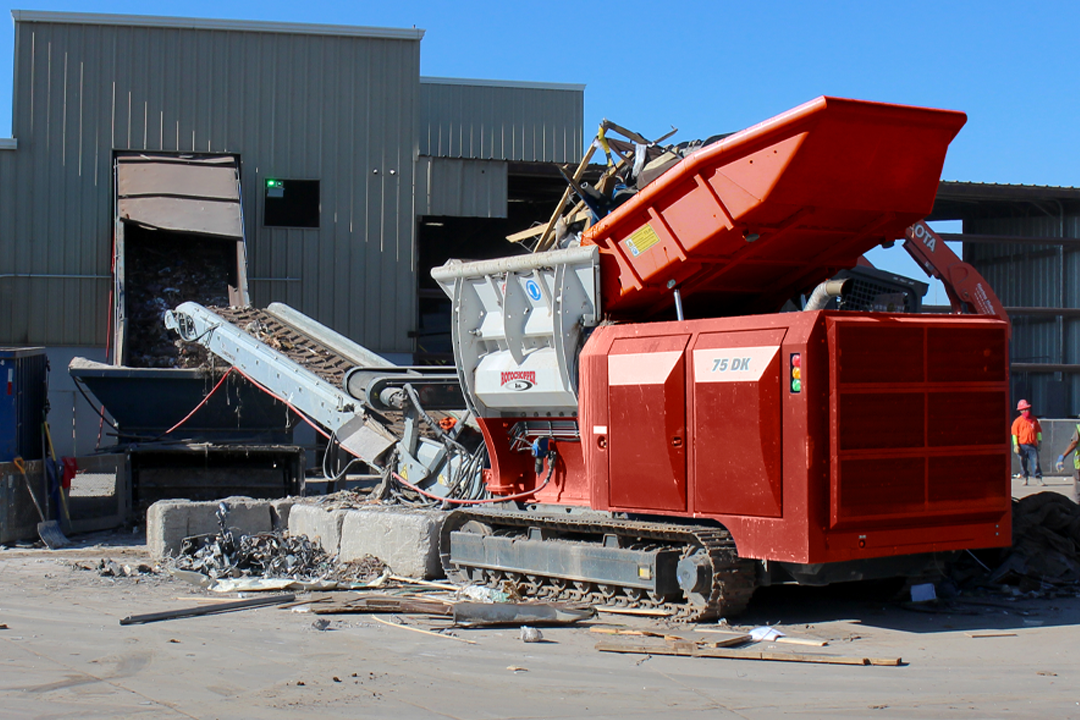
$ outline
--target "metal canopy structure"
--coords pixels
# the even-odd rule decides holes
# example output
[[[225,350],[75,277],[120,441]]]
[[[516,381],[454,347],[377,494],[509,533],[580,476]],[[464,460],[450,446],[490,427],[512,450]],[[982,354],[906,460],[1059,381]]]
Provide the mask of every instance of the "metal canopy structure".
[[[1080,187],[1064,187],[956,182],[941,182],[930,220],[958,220],[963,222],[963,233],[941,233],[944,239],[963,243],[963,257],[985,277],[1006,307],[1014,327],[1011,350],[1012,390],[1015,399],[1023,396],[1034,403],[1043,417],[1068,417],[1080,412],[1080,225]]]

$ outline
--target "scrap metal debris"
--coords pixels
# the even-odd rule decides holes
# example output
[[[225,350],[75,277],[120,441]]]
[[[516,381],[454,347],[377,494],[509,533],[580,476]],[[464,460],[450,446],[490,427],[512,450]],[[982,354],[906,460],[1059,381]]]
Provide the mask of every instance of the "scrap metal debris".
[[[370,594],[351,597],[344,601],[335,600],[311,604],[311,611],[317,614],[371,613],[422,614],[440,616],[450,616],[453,612],[453,604],[437,599],[423,599]]]
[[[122,565],[110,559],[102,559],[95,568],[101,577],[134,577],[140,575],[151,575],[155,574],[154,568],[144,563],[134,566],[127,564]]]
[[[570,165],[559,169],[568,186],[549,222],[507,236],[508,241],[522,244],[536,252],[579,245],[582,232],[624,203],[684,158],[727,136],[727,134],[716,135],[703,141],[696,140],[666,145],[662,144],[677,132],[676,128],[657,140],[649,140],[640,134],[605,119],[600,125],[597,136],[586,150],[584,157],[572,174]],[[592,159],[597,151],[602,151],[607,166],[591,183],[586,180]]]
[[[492,603],[461,602],[453,604],[453,617],[455,625],[466,627],[496,626],[503,625],[565,625],[596,617],[596,612],[593,607],[554,603]]]
[[[295,595],[290,594],[267,596],[245,599],[233,602],[226,602],[183,608],[161,612],[136,615],[123,618],[119,621],[121,625],[143,624],[165,620],[223,613],[291,602],[295,600]]]
[[[384,563],[373,557],[368,557],[338,565],[335,557],[305,536],[279,532],[237,535],[228,523],[229,510],[228,503],[220,502],[217,513],[219,530],[217,534],[201,535],[185,539],[181,546],[181,552],[174,562],[174,570],[198,573],[213,580],[248,578],[271,578],[281,580],[363,583],[382,576],[388,572]]]
[[[999,550],[964,554],[949,569],[947,582],[937,586],[937,596],[947,601],[953,599],[958,590],[966,595],[978,591],[995,591],[1010,596],[1042,597],[1075,596],[1080,585],[1080,507],[1071,499],[1059,493],[1047,491],[1028,496],[1013,502],[1013,542],[1011,547]]]

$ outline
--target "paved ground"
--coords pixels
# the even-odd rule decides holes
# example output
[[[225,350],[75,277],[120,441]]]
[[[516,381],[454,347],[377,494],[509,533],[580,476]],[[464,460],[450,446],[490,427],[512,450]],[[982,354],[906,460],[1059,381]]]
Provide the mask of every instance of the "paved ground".
[[[274,608],[132,626],[118,625],[124,616],[192,605],[204,592],[175,581],[102,578],[95,571],[72,569],[73,561],[90,565],[105,556],[126,564],[144,560],[144,546],[128,546],[114,536],[106,544],[56,552],[26,549],[0,550],[0,636],[0,715],[6,718],[287,718],[296,717],[493,718],[775,717],[988,718],[1005,717],[1080,717],[1080,598],[1028,599],[984,598],[943,613],[914,612],[891,600],[893,589],[870,583],[821,589],[767,588],[757,593],[750,614],[738,620],[746,626],[780,623],[790,634],[829,640],[828,648],[772,646],[776,651],[904,658],[903,667],[863,667],[599,653],[593,648],[599,636],[583,628],[544,629],[545,643],[523,644],[516,629],[452,631],[475,644],[383,626],[365,616],[337,616],[325,632],[312,628],[313,616]],[[972,638],[971,631],[1005,631],[1008,636]],[[647,621],[632,620],[636,627],[659,627]],[[401,618],[424,628],[432,624]]]
[[[1080,718],[1080,597],[1034,599],[993,596],[967,599],[942,612],[896,602],[896,585],[867,583],[826,588],[767,588],[759,591],[737,628],[779,624],[789,635],[828,640],[827,648],[762,644],[763,650],[904,659],[902,667],[868,667],[599,653],[594,648],[599,636],[585,627],[543,629],[546,643],[523,644],[517,629],[451,630],[456,639],[429,636],[383,625],[364,615],[331,616],[328,630],[315,630],[313,614],[274,608],[132,626],[118,625],[123,616],[196,605],[207,593],[169,578],[106,578],[87,568],[106,558],[133,565],[146,561],[145,546],[132,536],[106,535],[86,538],[79,546],[55,552],[37,549],[0,549],[0,631],[0,714],[5,718],[289,718],[293,717],[522,718],[772,717],[991,718],[1001,717]],[[1015,497],[1048,490],[1076,497],[1071,478],[1052,478],[1043,487],[1012,485]],[[597,624],[619,623],[640,629],[664,629],[658,622],[604,615]],[[399,621],[430,629],[434,622],[403,617]],[[999,637],[971,637],[996,631]]]
[[[1029,480],[1029,486],[1024,486],[1022,480],[1014,477],[1012,483],[1012,496],[1018,499],[1033,494],[1046,491],[1058,492],[1076,501],[1078,500],[1077,489],[1071,476],[1048,476],[1043,479],[1044,485],[1038,485],[1034,479]]]

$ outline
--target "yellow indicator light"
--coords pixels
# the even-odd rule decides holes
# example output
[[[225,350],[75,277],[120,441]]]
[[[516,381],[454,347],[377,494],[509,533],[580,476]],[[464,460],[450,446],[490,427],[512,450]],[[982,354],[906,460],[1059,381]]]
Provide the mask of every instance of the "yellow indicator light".
[[[795,379],[801,379],[801,369],[797,367],[796,367],[792,369],[792,378]]]

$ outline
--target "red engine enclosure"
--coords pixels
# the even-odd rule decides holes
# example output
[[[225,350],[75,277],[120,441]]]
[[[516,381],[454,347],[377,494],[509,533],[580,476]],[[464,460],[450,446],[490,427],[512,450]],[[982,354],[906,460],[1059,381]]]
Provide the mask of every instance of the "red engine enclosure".
[[[800,563],[818,563],[1004,545],[1011,543],[1007,323],[977,316],[892,315],[819,311],[673,322],[601,326],[594,331],[580,355],[579,419],[580,442],[558,441],[556,467],[550,484],[534,496],[537,502],[591,507],[598,510],[713,519],[730,529],[741,557]],[[511,449],[510,434],[519,417],[480,420],[492,458],[488,487],[498,495],[534,489],[539,481],[530,453]],[[801,389],[795,393],[791,385],[794,355],[799,357]]]

